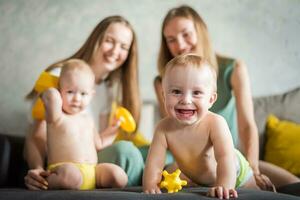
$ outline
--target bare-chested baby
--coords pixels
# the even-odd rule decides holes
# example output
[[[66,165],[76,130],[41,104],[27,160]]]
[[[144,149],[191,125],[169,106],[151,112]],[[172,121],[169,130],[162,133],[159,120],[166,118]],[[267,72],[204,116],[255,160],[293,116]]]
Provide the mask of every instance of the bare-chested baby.
[[[194,183],[200,185],[205,185],[210,187],[207,194],[212,197],[224,198],[237,197],[236,187],[258,188],[255,183],[252,171],[248,163],[239,151],[235,150],[233,144],[229,128],[224,118],[217,114],[210,112],[209,109],[216,100],[217,96],[216,91],[216,70],[208,63],[199,56],[192,54],[186,54],[173,58],[166,66],[162,78],[164,102],[168,115],[158,123],[149,152],[146,163],[143,179],[143,191],[146,193],[162,193],[158,186],[160,182],[165,158],[166,150],[169,149],[173,155],[179,168],[184,174],[189,179]]]
[[[49,189],[75,189],[86,190],[104,187],[124,187],[127,183],[127,176],[123,169],[116,165],[107,163],[97,164],[97,151],[111,144],[117,135],[98,135],[92,118],[86,110],[94,94],[95,75],[87,63],[78,59],[72,59],[61,63],[62,68],[59,80],[58,90],[54,88],[50,88],[43,93],[42,97],[46,110],[47,135],[48,168],[50,175],[46,178]]]

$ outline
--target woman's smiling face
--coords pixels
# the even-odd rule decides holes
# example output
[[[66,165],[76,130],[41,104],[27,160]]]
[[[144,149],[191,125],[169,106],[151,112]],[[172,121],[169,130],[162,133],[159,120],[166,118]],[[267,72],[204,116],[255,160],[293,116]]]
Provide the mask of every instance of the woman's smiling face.
[[[101,64],[100,66],[105,68],[110,72],[115,70],[121,66],[122,66],[125,61],[126,61],[133,39],[133,34],[129,27],[122,23],[114,23],[110,24],[105,33],[101,44],[99,48],[96,52],[97,62]]]
[[[184,53],[194,53],[196,52],[197,40],[197,35],[195,27],[193,22],[191,19],[183,17],[176,17],[172,19],[171,19],[166,25],[163,32],[168,48],[170,51],[173,57],[180,55]]]

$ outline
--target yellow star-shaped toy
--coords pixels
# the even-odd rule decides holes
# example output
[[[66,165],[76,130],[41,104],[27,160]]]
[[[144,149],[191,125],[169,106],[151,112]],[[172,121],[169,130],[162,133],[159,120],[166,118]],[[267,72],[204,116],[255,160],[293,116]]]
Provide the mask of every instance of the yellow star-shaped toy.
[[[166,188],[168,191],[168,193],[172,193],[177,192],[183,188],[181,187],[187,185],[187,181],[181,180],[179,176],[181,172],[178,168],[176,171],[170,174],[165,170],[164,169],[162,176],[163,174],[164,180],[159,184],[160,188]]]

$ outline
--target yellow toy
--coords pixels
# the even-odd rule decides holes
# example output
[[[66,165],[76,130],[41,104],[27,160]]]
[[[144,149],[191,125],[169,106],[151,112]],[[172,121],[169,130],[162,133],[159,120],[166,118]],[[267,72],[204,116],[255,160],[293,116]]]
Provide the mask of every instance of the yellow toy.
[[[120,106],[118,107],[117,108],[115,114],[116,118],[120,120],[121,121],[121,125],[120,125],[123,130],[129,133],[134,132],[136,128],[136,124],[134,119],[130,113],[126,108]]]
[[[45,117],[45,108],[43,103],[41,99],[42,98],[38,98],[35,103],[32,109],[32,117],[35,119],[39,120],[43,120]]]
[[[161,181],[160,186],[159,184],[160,188],[166,188],[168,191],[168,193],[172,193],[177,192],[183,188],[181,187],[187,185],[187,181],[181,180],[179,176],[181,172],[178,168],[176,171],[170,174],[165,170],[164,170],[162,175],[164,176],[164,181]]]
[[[47,89],[51,87],[53,87],[57,88],[58,84],[58,77],[53,75],[48,72],[43,71],[40,75],[34,86],[34,90],[40,94],[41,93]],[[43,120],[45,117],[45,109],[42,101],[39,97],[32,108],[32,116],[34,119]]]
[[[117,106],[117,104],[114,100],[112,103],[111,110],[111,114],[109,120],[109,124],[112,124],[114,118],[116,118],[120,120],[121,121],[121,125],[120,125],[123,130],[129,133],[134,132],[136,128],[136,124],[134,119],[130,113],[126,108],[119,106]]]
[[[121,128],[126,132],[119,131],[119,132],[115,140],[115,142],[122,140],[126,140],[131,141],[138,147],[139,147],[151,144],[150,143],[143,135],[143,134],[138,131],[133,135],[131,134],[126,134],[129,133],[134,132],[136,128],[136,124],[133,117],[132,116],[128,110],[123,107],[119,106],[117,106],[117,102],[113,101],[111,107],[111,114],[109,120],[109,124],[112,124],[114,117],[118,118],[116,119],[121,119]]]
[[[48,72],[43,71],[40,75],[38,79],[35,84],[34,89],[39,93],[41,93],[51,87],[53,87],[57,88],[58,84],[58,77],[53,75]]]
[[[124,140],[131,141],[135,146],[140,147],[146,146],[150,145],[150,141],[144,137],[144,136],[140,131],[136,131],[138,132],[135,132],[135,134],[128,134],[125,132],[119,132],[115,140],[115,142]]]

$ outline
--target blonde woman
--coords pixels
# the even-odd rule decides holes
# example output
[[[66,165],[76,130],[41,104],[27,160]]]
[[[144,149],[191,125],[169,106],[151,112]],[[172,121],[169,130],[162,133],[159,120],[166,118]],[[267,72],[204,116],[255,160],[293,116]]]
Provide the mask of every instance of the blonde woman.
[[[112,102],[115,101],[129,110],[138,124],[140,116],[140,109],[141,105],[138,84],[137,51],[137,43],[135,34],[133,29],[127,20],[120,16],[112,16],[104,19],[97,25],[81,48],[73,55],[48,67],[45,71],[60,74],[59,64],[63,61],[73,58],[81,59],[88,63],[95,75],[96,89],[96,95],[93,101],[90,109],[96,118],[99,125],[99,134],[108,134],[118,131],[118,122],[113,125],[109,124],[108,119],[110,114],[109,109]],[[24,150],[24,156],[28,164],[29,169],[25,178],[25,184],[29,189],[34,190],[48,189],[48,184],[45,178],[50,174],[45,169],[45,162],[47,155],[46,142],[46,124],[45,120],[34,120],[31,125],[31,129],[26,138],[26,142]],[[144,166],[143,158],[139,150],[130,142],[123,141],[114,144],[102,150],[99,157],[99,162],[104,162],[117,164],[124,169],[128,176],[128,185],[135,185],[140,184],[141,177]],[[35,101],[37,94],[33,89],[27,96],[27,100]]]
[[[218,97],[216,102],[210,110],[223,116],[226,120],[229,126],[235,145],[239,144],[244,155],[249,162],[254,174],[257,185],[262,189],[269,190],[274,190],[273,182],[276,187],[287,184],[299,182],[299,179],[285,170],[274,165],[259,160],[258,133],[254,118],[253,105],[249,78],[246,65],[242,61],[222,56],[214,52],[208,32],[207,26],[198,13],[192,8],[188,6],[181,6],[169,10],[162,24],[161,39],[161,43],[158,61],[158,68],[159,74],[154,81],[154,86],[160,107],[161,117],[166,116],[166,112],[163,106],[161,75],[167,62],[177,55],[188,53],[195,53],[201,56],[218,70],[217,91]]]

